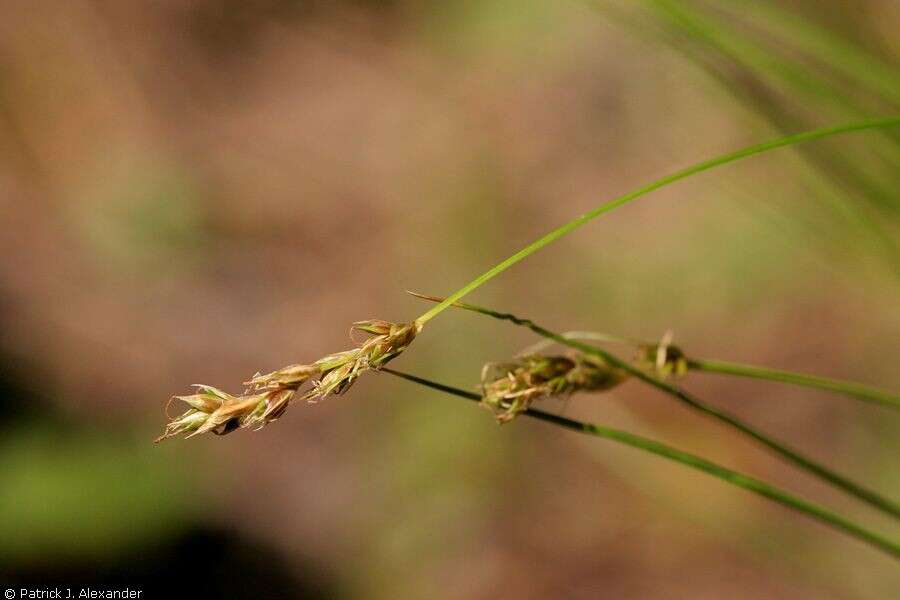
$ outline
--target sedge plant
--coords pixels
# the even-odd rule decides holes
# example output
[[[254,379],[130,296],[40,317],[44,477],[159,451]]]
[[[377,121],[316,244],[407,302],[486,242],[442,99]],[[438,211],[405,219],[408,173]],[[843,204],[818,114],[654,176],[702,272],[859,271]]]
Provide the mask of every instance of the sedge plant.
[[[184,434],[188,437],[208,432],[226,434],[240,428],[259,429],[278,419],[295,399],[300,398],[310,402],[347,391],[360,375],[370,370],[378,370],[405,350],[422,330],[426,323],[468,294],[520,261],[600,216],[652,192],[694,175],[756,155],[782,148],[833,136],[871,130],[882,130],[900,125],[900,117],[887,117],[816,129],[757,144],[689,166],[615,198],[556,228],[483,273],[409,323],[395,323],[378,319],[356,322],[351,329],[371,336],[355,348],[330,354],[309,364],[294,364],[263,376],[258,373],[245,383],[247,387],[243,394],[234,396],[210,386],[197,385],[197,393],[171,398],[187,405],[186,411],[170,419],[158,441]]]
[[[456,301],[453,306],[525,327],[545,338],[595,357],[614,368],[618,369],[665,393],[691,409],[721,422],[765,446],[782,458],[830,484],[895,518],[900,520],[900,505],[893,501],[845,477],[807,457],[797,450],[763,432],[733,415],[715,407],[643,368],[632,364],[601,348],[549,330],[528,319],[482,307]],[[443,299],[415,293],[417,297],[442,303]],[[683,359],[679,351],[669,357],[676,362]],[[896,396],[878,390],[885,396],[897,400]]]
[[[747,147],[691,165],[608,201],[551,231],[502,261],[445,298],[411,322],[398,323],[375,319],[354,323],[352,330],[368,336],[354,348],[330,354],[311,363],[292,365],[264,375],[256,374],[247,381],[244,393],[235,396],[207,385],[199,385],[196,393],[171,398],[188,405],[185,412],[170,419],[158,441],[184,434],[188,437],[210,432],[221,435],[240,429],[260,429],[280,418],[295,399],[311,402],[346,392],[364,372],[385,369],[386,365],[406,350],[429,321],[482,285],[524,259],[600,216],[657,190],[692,176],[756,155],[824,138],[857,132],[888,129],[900,125],[900,116],[859,121],[798,133]],[[589,382],[598,389],[617,383],[620,376],[604,372],[604,378],[588,372],[600,364],[621,370],[726,423],[764,444],[795,464],[839,488],[900,519],[900,509],[896,504],[838,475],[725,413],[707,405],[678,388],[598,348],[559,335],[509,315],[499,317],[529,326],[533,331],[601,360],[583,365],[579,378],[562,380],[559,384],[575,389]],[[816,506],[781,492],[763,482],[735,473],[708,461],[623,432],[592,426],[579,425],[547,414],[545,420],[637,446],[693,466],[804,512],[887,551],[896,557],[900,555],[897,545]],[[501,389],[497,398],[500,411],[508,410],[515,399]],[[532,410],[527,403],[512,410],[528,414]]]

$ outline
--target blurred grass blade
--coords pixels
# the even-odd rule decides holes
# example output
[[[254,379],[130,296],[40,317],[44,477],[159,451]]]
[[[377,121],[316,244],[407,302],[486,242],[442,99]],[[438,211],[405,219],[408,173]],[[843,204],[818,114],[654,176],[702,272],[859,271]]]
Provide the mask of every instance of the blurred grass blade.
[[[781,6],[776,2],[764,1],[743,3],[739,6],[740,10],[736,15],[762,30],[769,30],[810,56],[816,57],[843,76],[856,81],[860,86],[878,94],[896,107],[900,107],[900,80],[897,68],[876,56],[823,27],[815,25]],[[733,10],[739,7],[725,2],[721,7],[726,10]]]
[[[747,35],[730,20],[720,18],[694,6],[689,2],[675,2],[671,0],[643,0],[660,17],[683,29],[696,38],[725,53],[733,59],[770,78],[779,80],[792,91],[826,104],[844,116],[860,118],[870,117],[872,107],[868,108],[847,91],[847,87],[791,57],[784,55],[782,49],[775,49]],[[896,157],[898,149],[894,148],[890,152]],[[893,136],[889,131],[883,134]]]
[[[765,117],[780,133],[805,128],[824,112],[837,120],[861,118],[897,104],[884,100],[878,90],[868,90],[853,86],[850,94],[846,79],[835,79],[823,57],[816,54],[805,60],[790,51],[794,36],[783,27],[773,29],[756,22],[760,35],[739,26],[738,17],[728,18],[695,2],[672,2],[668,0],[643,0],[640,4],[653,16],[641,18],[636,10],[623,10],[610,1],[592,5],[604,8],[604,13],[633,31],[656,42],[662,41],[700,67],[741,105],[755,115]],[[843,223],[851,225],[872,242],[873,248],[882,251],[893,272],[900,253],[890,227],[878,222],[880,216],[893,218],[900,214],[900,205],[895,192],[897,183],[896,174],[900,168],[900,138],[894,131],[884,130],[859,152],[837,154],[823,146],[805,146],[799,150],[808,163],[803,172],[804,184],[813,190],[816,198],[827,203]],[[789,23],[803,23],[806,30],[818,30],[817,26],[795,17]],[[860,92],[866,92],[873,102],[863,103]],[[893,70],[893,80],[900,81],[900,72]],[[892,69],[880,62],[883,71]],[[856,54],[866,56],[860,48]],[[852,46],[848,40],[843,45]]]

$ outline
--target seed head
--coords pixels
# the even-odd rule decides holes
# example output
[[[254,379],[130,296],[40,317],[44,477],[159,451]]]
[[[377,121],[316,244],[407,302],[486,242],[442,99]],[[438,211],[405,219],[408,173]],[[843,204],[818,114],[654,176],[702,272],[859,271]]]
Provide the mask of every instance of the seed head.
[[[298,387],[311,378],[319,374],[321,369],[314,365],[308,365],[296,364],[290,365],[281,369],[265,375],[258,374],[245,383],[254,389],[271,388]]]
[[[368,370],[378,370],[405,350],[422,328],[417,323],[397,324],[380,320],[354,322],[351,332],[360,331],[370,336],[358,347],[328,355],[310,364],[295,364],[267,374],[257,374],[245,383],[247,390],[242,396],[233,396],[210,386],[198,385],[199,393],[173,397],[171,401],[178,400],[190,406],[186,412],[170,420],[157,442],[186,433],[188,437],[208,432],[223,435],[240,428],[259,429],[278,419],[297,395],[309,402],[315,402],[332,394],[338,395],[347,391],[361,374]],[[308,381],[310,387],[302,391]]]
[[[636,364],[645,370],[653,372],[661,379],[666,379],[671,376],[678,377],[684,376],[688,370],[688,361],[686,356],[680,348],[672,344],[673,333],[668,330],[663,336],[659,344],[642,345],[637,349]]]
[[[173,397],[170,402],[176,400],[186,403],[190,408],[184,413],[168,422],[165,432],[155,441],[159,441],[185,433],[190,437],[211,431],[222,436],[238,427],[252,426],[254,415],[264,412],[275,396],[272,392],[236,397],[210,386],[196,385],[200,392],[192,395]]]
[[[607,364],[600,358],[577,353],[564,356],[547,356],[536,354],[522,356],[509,363],[488,363],[482,371],[482,405],[491,411],[499,423],[507,423],[530,407],[533,402],[551,397],[564,397],[580,391],[601,391],[611,389],[626,379],[626,373]]]

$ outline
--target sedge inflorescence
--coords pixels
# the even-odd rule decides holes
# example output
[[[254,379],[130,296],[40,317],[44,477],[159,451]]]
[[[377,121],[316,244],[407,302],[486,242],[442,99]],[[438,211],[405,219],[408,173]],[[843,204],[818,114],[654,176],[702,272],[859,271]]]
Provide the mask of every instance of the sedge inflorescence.
[[[381,320],[369,320],[353,323],[352,331],[362,332],[370,336],[356,348],[328,355],[310,364],[294,364],[267,374],[257,374],[245,383],[247,387],[244,394],[236,397],[211,386],[197,384],[197,393],[174,397],[169,401],[181,401],[189,407],[182,415],[171,418],[157,442],[183,434],[189,437],[209,432],[223,435],[240,428],[259,429],[278,419],[295,399],[299,398],[308,402],[315,402],[330,395],[339,395],[347,391],[361,374],[369,370],[378,370],[405,350],[422,328],[418,323],[399,324]]]
[[[626,379],[628,375],[623,371],[613,367],[597,357],[588,356],[581,353],[572,353],[564,356],[550,356],[531,354],[518,357],[510,362],[486,364],[482,371],[481,404],[491,412],[499,423],[507,423],[526,410],[536,401],[554,397],[566,397],[577,392],[595,392],[611,389]]]
[[[641,344],[638,348],[635,361],[638,367],[655,374],[659,378],[664,380],[670,377],[680,378],[687,374],[689,367],[687,356],[679,347],[672,344],[673,335],[671,331],[667,331],[658,344]]]

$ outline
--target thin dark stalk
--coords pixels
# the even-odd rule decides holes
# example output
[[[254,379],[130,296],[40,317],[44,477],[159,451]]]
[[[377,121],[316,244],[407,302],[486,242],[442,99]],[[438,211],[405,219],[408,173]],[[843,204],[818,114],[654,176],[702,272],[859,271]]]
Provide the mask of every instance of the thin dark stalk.
[[[900,506],[891,500],[858,484],[803,455],[799,452],[776,440],[728,413],[707,404],[684,390],[651,375],[599,347],[592,346],[579,341],[570,339],[546,329],[527,319],[462,302],[454,302],[453,306],[516,324],[527,328],[539,335],[562,344],[601,358],[611,365],[627,372],[636,378],[656,388],[677,399],[690,408],[719,420],[764,445],[780,456],[834,486],[880,510],[900,520]],[[435,302],[441,302],[441,298],[415,294],[419,297]]]
[[[727,468],[700,457],[653,440],[620,430],[579,421],[533,409],[528,409],[521,414],[581,433],[607,439],[655,454],[708,474],[801,513],[828,526],[873,546],[895,558],[900,558],[900,545],[837,514],[828,509],[789,493],[763,481]],[[380,370],[421,385],[476,402],[480,401],[480,395],[388,368]]]

